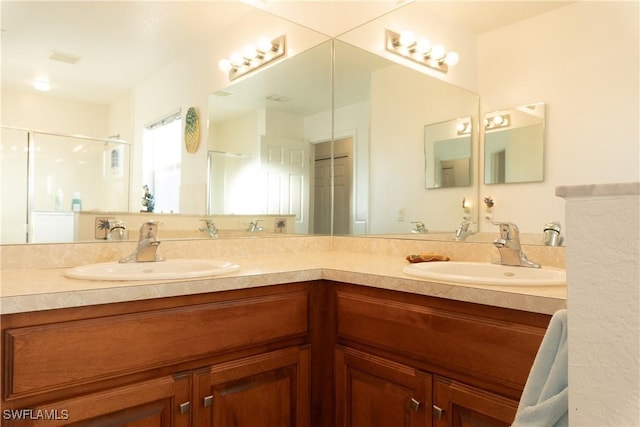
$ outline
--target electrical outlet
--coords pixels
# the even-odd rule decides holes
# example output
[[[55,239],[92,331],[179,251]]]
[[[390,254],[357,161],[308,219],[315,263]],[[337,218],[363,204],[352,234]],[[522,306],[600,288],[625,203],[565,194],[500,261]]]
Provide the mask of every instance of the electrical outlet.
[[[400,222],[404,222],[405,220],[405,208],[399,208],[397,217],[397,221]]]

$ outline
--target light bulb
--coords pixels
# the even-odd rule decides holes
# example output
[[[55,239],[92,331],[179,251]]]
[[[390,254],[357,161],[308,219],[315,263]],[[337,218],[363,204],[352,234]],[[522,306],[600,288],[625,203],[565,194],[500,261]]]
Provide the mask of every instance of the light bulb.
[[[501,115],[497,115],[493,117],[492,120],[495,125],[500,125],[502,124],[504,120],[502,116]]]
[[[431,50],[431,55],[429,56],[435,60],[441,60],[445,55],[445,48],[441,45],[435,45]]]
[[[224,72],[227,72],[231,70],[232,69],[232,65],[230,61],[227,59],[221,59],[218,64],[219,69]]]
[[[233,66],[238,67],[244,63],[244,60],[241,54],[237,52],[235,52],[231,54],[230,58],[230,62]]]
[[[456,52],[450,52],[446,54],[444,61],[444,63],[450,66],[452,66],[456,65],[459,61],[459,54]]]
[[[244,48],[243,53],[243,55],[245,59],[251,60],[255,58],[256,58],[257,54],[258,54],[254,45],[248,45]]]
[[[405,31],[403,32],[402,32],[398,40],[400,45],[404,47],[407,47],[411,45],[415,42],[415,38],[414,34],[410,31]]]
[[[416,47],[415,49],[417,53],[424,55],[428,53],[431,49],[431,43],[428,39],[424,38],[421,38],[416,41]]]
[[[466,128],[466,124],[462,122],[459,122],[456,126],[457,131],[459,132],[463,132]]]
[[[272,42],[265,37],[261,37],[258,41],[257,46],[258,50],[264,53],[268,52],[269,51],[273,48]]]

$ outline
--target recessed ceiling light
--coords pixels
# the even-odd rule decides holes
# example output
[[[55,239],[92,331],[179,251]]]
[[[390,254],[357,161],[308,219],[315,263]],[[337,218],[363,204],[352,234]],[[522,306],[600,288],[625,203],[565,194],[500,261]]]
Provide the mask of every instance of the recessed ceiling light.
[[[49,91],[51,88],[51,84],[49,81],[41,79],[36,79],[38,80],[34,80],[32,84],[35,89],[41,91]]]

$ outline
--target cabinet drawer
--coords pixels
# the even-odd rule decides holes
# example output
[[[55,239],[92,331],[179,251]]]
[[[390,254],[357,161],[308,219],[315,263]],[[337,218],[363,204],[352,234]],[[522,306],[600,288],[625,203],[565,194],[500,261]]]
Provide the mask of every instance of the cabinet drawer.
[[[380,297],[345,291],[337,291],[337,331],[339,338],[380,348],[399,355],[421,361],[430,369],[441,369],[503,384],[516,390],[522,390],[545,331],[541,324],[519,323],[513,310],[490,308],[491,316],[484,317],[476,304],[471,310],[465,311],[465,303],[451,302],[429,305],[429,299],[416,299],[416,304],[410,301],[389,299],[389,295]],[[500,316],[500,310],[506,315]]]
[[[308,292],[295,292],[136,313],[5,330],[4,369],[5,398],[16,397],[95,381],[195,359],[217,353],[303,335],[308,332]]]

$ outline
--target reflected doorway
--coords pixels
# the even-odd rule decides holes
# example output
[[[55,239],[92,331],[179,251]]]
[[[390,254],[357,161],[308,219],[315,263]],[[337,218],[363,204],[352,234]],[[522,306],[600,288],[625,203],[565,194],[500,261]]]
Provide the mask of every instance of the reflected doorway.
[[[315,144],[315,174],[314,197],[314,234],[331,234],[338,235],[351,234],[350,222],[351,214],[351,208],[353,157],[353,137],[347,137],[334,141],[334,153],[332,162],[331,149],[331,141]]]

